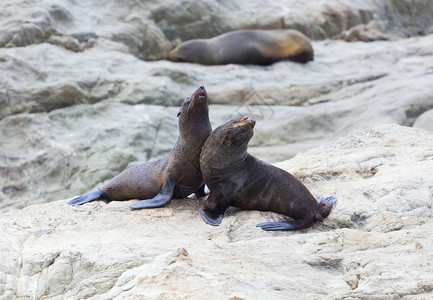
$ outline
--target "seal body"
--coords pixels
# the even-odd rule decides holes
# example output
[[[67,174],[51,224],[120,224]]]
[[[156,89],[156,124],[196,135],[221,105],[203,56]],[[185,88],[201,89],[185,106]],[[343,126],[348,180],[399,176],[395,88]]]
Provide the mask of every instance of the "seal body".
[[[205,89],[202,85],[193,94],[184,101],[178,114],[179,122],[179,137],[171,152],[165,157],[159,160],[138,165],[127,169],[112,179],[100,189],[75,198],[68,203],[72,205],[76,205],[99,199],[113,200],[148,199],[131,205],[132,208],[142,208],[159,207],[176,198],[182,198],[194,193],[204,196],[204,180],[200,171],[199,158],[202,146],[212,130],[208,114],[208,106],[209,100]]]
[[[296,30],[240,30],[226,33],[210,39],[196,39],[187,41],[181,44],[167,54],[167,59],[171,61],[184,62],[192,62],[207,65],[240,64],[252,64],[267,65],[279,60],[286,59],[304,63],[314,59],[314,52],[311,44],[308,38],[300,32]]]
[[[237,118],[215,129],[208,138],[203,147],[200,158],[202,173],[210,192],[201,214],[204,220],[211,225],[218,225],[222,220],[224,212],[229,205],[248,210],[273,211],[290,217],[294,220],[282,222],[263,223],[256,225],[266,230],[286,230],[307,228],[315,222],[328,216],[335,201],[335,197],[320,198],[319,203],[304,185],[291,174],[281,169],[266,163],[247,153],[248,143],[252,137],[255,121],[249,118]]]

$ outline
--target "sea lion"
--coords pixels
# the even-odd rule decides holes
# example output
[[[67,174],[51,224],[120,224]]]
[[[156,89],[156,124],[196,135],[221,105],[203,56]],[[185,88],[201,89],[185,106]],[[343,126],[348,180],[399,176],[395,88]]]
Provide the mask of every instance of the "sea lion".
[[[204,197],[204,180],[201,173],[199,163],[199,157],[203,143],[212,131],[208,113],[208,96],[204,86],[200,86],[193,94],[184,101],[178,114],[179,122],[179,137],[171,152],[165,157],[159,160],[138,165],[127,169],[112,179],[100,189],[72,199],[68,204],[75,205],[80,205],[93,200],[102,199],[108,200],[149,199],[135,203],[129,207],[134,208],[144,208],[159,207],[177,198],[184,198],[193,193]]]
[[[250,64],[269,65],[276,61],[284,59],[305,63],[314,59],[314,52],[311,44],[308,38],[303,34],[296,30],[239,30],[222,34],[210,39],[195,39],[187,41],[181,44],[167,54],[167,59],[171,61],[180,62],[191,62],[206,65],[241,64]]]
[[[281,169],[266,163],[247,153],[247,146],[254,133],[255,120],[245,117],[241,117],[230,121],[214,130],[203,145],[200,157],[200,163],[203,176],[210,192],[202,210],[201,215],[205,222],[215,226],[221,223],[226,208],[230,205],[243,209],[252,210],[271,211],[291,217],[292,221],[263,223],[256,225],[265,230],[288,230],[308,228],[316,221],[321,221],[328,216],[336,200],[335,196],[326,198],[319,197],[319,203],[304,185],[291,174]]]

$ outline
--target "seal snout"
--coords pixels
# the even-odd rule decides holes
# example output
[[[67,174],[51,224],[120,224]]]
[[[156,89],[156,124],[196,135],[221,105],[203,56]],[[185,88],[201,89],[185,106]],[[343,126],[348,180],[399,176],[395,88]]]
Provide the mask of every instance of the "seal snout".
[[[249,120],[251,124],[252,127],[254,127],[256,123],[256,121],[254,119],[250,118],[249,119]]]
[[[200,92],[199,90],[199,98],[201,97],[205,97],[206,95],[206,91],[204,86],[202,84],[199,88]]]
[[[235,120],[231,127],[238,128],[243,131],[248,131],[253,129],[255,125],[256,121],[253,119],[249,117],[240,117],[239,119]]]
[[[207,97],[207,93],[205,88],[202,84],[200,87],[198,87],[194,94],[195,94],[197,99],[202,101],[206,100]]]
[[[190,106],[192,108],[197,107],[201,107],[207,109],[208,109],[208,101],[209,101],[207,93],[205,87],[202,85],[195,90],[191,97],[191,101]]]
[[[253,119],[249,117],[245,117],[241,119],[241,122],[245,124],[247,126],[251,128],[251,129],[254,128],[256,121]]]

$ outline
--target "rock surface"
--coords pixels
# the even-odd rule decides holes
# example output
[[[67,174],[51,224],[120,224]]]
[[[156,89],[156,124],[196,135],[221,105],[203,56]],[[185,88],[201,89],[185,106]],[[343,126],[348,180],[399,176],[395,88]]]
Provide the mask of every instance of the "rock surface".
[[[432,109],[425,112],[418,117],[414,123],[413,126],[414,127],[422,128],[433,131],[433,109]]]
[[[339,198],[329,217],[311,228],[297,232],[266,232],[256,227],[257,223],[269,220],[280,220],[282,216],[268,212],[229,210],[219,227],[212,227],[203,222],[199,213],[204,200],[186,199],[173,201],[163,208],[132,211],[127,206],[135,201],[105,203],[97,202],[78,207],[67,206],[67,200],[30,206],[24,209],[1,214],[0,221],[0,294],[5,299],[25,298],[44,299],[125,299],[133,298],[158,299],[281,299],[289,297],[303,299],[428,299],[432,297],[433,267],[432,215],[433,191],[433,133],[425,130],[393,125],[383,125],[372,129],[358,130],[350,136],[308,151],[278,165],[301,179],[314,194],[335,195]]]
[[[37,1],[20,0],[0,2],[0,176],[0,211],[14,210],[32,204],[70,197],[96,188],[127,167],[165,155],[174,143],[177,135],[177,112],[180,102],[199,85],[204,83],[212,99],[211,120],[214,127],[239,114],[248,114],[257,119],[256,134],[252,142],[251,152],[267,161],[276,162],[348,134],[354,130],[386,123],[394,123],[411,126],[422,113],[433,108],[433,35],[415,36],[433,32],[433,2],[417,0],[405,1],[382,1],[316,0],[300,5],[298,1],[288,0],[263,5],[261,1],[168,1],[105,1],[103,5],[90,1],[51,0]],[[303,65],[284,61],[267,67],[230,65],[209,67],[192,64],[179,64],[158,60],[181,40],[200,37],[209,37],[231,30],[243,28],[283,28],[297,28],[312,38],[316,56],[314,62]]]

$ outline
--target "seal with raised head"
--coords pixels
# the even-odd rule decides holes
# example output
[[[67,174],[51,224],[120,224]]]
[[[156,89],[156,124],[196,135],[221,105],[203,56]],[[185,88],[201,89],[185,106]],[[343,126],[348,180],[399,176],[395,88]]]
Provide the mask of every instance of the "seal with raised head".
[[[171,61],[180,62],[191,62],[206,65],[241,64],[251,64],[268,65],[280,60],[290,60],[305,63],[314,59],[314,52],[311,44],[308,38],[303,34],[296,30],[239,30],[222,34],[210,39],[196,39],[185,41],[167,54],[167,59]]]
[[[221,223],[226,208],[230,205],[243,209],[250,210],[271,211],[291,217],[293,220],[281,222],[269,222],[256,225],[265,230],[290,230],[307,228],[317,221],[321,221],[328,216],[336,200],[336,197],[320,198],[318,202],[301,182],[288,172],[266,163],[247,153],[247,146],[254,133],[255,120],[245,117],[241,117],[228,122],[214,130],[208,138],[203,146],[200,158],[200,163],[203,176],[210,192],[202,210],[201,215],[205,222],[215,226]]]
[[[200,86],[193,94],[184,101],[178,114],[179,122],[179,137],[171,152],[165,157],[159,160],[138,165],[127,169],[112,179],[100,189],[72,199],[68,204],[75,205],[80,205],[93,200],[103,199],[108,201],[117,200],[142,199],[129,207],[134,208],[144,208],[159,207],[177,198],[184,198],[193,193],[204,197],[204,180],[200,171],[199,158],[202,146],[212,130],[208,113],[208,96],[204,86]]]

